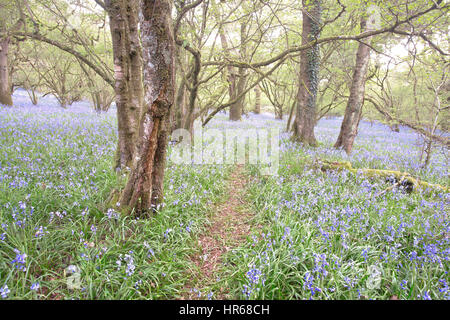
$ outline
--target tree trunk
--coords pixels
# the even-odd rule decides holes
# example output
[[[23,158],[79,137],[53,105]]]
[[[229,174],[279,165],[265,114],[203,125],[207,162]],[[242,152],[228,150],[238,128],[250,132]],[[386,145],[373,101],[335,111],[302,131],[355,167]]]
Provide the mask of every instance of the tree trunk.
[[[397,123],[393,123],[395,124],[391,124],[390,127],[391,131],[398,133],[400,132],[399,124]]]
[[[287,122],[286,128],[286,132],[290,132],[291,126],[291,124],[295,108],[296,105],[295,100],[291,107],[289,115]]]
[[[432,152],[432,148],[433,140],[431,139],[429,139],[426,144],[425,152],[426,154],[426,158],[424,163],[423,168],[427,168],[429,164],[431,157]]]
[[[166,155],[170,113],[174,100],[175,72],[174,64],[175,44],[173,37],[170,0],[143,0],[141,5],[142,11],[141,29],[142,33],[144,67],[144,84],[145,88],[144,107],[141,119],[137,146],[128,180],[119,200],[121,209],[128,213],[134,212],[138,215],[155,210],[163,199],[163,184]]]
[[[256,114],[260,114],[261,110],[261,90],[259,86],[260,85],[257,85],[254,90],[255,90],[255,106],[254,113]]]
[[[239,100],[237,102],[231,105],[230,107],[229,120],[233,121],[237,121],[241,120],[242,116],[242,107]],[[238,96],[237,91],[238,90],[233,89],[233,90],[230,94],[230,99],[233,100]],[[230,90],[231,88],[232,87],[236,87],[236,86],[230,83]],[[233,77],[234,79],[231,81],[235,82],[235,78],[236,78],[234,74]]]
[[[10,40],[8,36],[0,40],[0,104],[11,106],[13,105],[9,75],[8,56],[9,42]]]
[[[343,149],[348,154],[350,154],[352,149],[355,138],[357,134],[362,111],[365,91],[366,76],[370,58],[370,47],[361,42],[360,42],[357,50],[355,67],[354,68],[352,84],[349,97],[346,108],[344,117],[339,135],[334,147],[337,149]],[[361,24],[361,30],[367,31],[366,24],[367,26],[366,19],[362,17]],[[369,37],[364,40],[370,44],[371,38],[373,37]]]
[[[198,94],[198,85],[199,77],[201,70],[201,55],[200,51],[192,49],[191,53],[193,56],[194,61],[194,65],[191,76],[192,81],[191,85],[193,89],[189,89],[189,95],[188,104],[184,121],[184,129],[190,131],[192,136],[194,128],[193,125],[195,120],[196,102]]]
[[[174,112],[175,118],[173,130],[183,128],[183,121],[185,113],[185,95],[186,89],[185,80],[183,77],[180,82],[180,84],[176,93],[176,98],[174,108],[175,108]]]
[[[107,8],[110,21],[110,28],[112,37],[115,80],[115,88],[118,125],[118,144],[115,168],[120,169],[131,166],[136,141],[139,127],[139,118],[141,111],[143,99],[143,91],[141,74],[142,68],[141,50],[138,31],[138,10],[134,2],[130,2],[122,0],[109,0]]]
[[[314,129],[316,121],[316,98],[318,89],[319,77],[319,65],[320,61],[319,46],[316,45],[311,48],[301,52],[299,83],[299,88],[297,98],[297,103],[296,118],[294,124],[294,129],[293,140],[313,146],[317,144],[314,133]],[[304,10],[303,17],[302,46],[319,38],[320,34],[321,6],[321,0],[316,1],[302,0]]]
[[[229,98],[231,102],[237,98],[236,78],[236,72],[234,67],[227,65],[227,73],[226,75],[228,83]],[[223,24],[219,28],[219,33],[222,47],[224,54],[226,58],[230,58],[230,55],[227,41],[223,27]],[[234,121],[241,120],[241,115],[238,103],[236,103],[230,106],[230,110],[229,119]]]
[[[245,105],[245,95],[243,95],[236,103],[235,105],[231,106],[234,112],[230,112],[230,120],[236,121],[241,119],[244,113]],[[240,57],[241,61],[246,61],[247,51],[246,40],[246,22],[241,21],[240,28]],[[236,97],[241,95],[244,91],[246,86],[247,81],[247,77],[246,68],[238,68],[238,76]],[[233,117],[231,117],[232,113],[233,113]]]
[[[31,101],[33,105],[37,105],[38,103],[39,98],[36,91],[36,87],[33,86],[27,91]]]
[[[230,120],[235,121],[239,121],[242,117],[243,112],[244,114],[245,102],[245,95],[243,95],[235,104],[230,107]],[[238,79],[235,93],[237,97],[243,93],[244,92],[247,80],[246,69],[244,68],[239,68],[238,73],[238,75],[239,79]]]
[[[276,119],[282,120],[283,118],[283,106],[281,105],[279,105],[275,107],[276,115]]]
[[[131,105],[132,110],[136,109],[135,114],[135,118],[139,121],[143,108],[144,98],[143,75],[142,50],[140,36],[140,32],[138,27],[139,23],[139,1],[126,1],[127,5],[128,31],[130,42],[129,58],[130,60],[130,75],[132,92]]]

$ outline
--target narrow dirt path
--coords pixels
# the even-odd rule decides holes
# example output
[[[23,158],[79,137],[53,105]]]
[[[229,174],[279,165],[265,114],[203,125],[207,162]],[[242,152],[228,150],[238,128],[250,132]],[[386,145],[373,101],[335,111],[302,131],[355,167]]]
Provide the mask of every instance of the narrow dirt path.
[[[208,299],[206,289],[217,282],[223,264],[222,257],[225,253],[245,242],[248,236],[251,232],[251,226],[249,222],[253,217],[244,198],[244,193],[247,182],[246,177],[242,174],[243,166],[236,166],[229,178],[227,192],[229,197],[222,203],[218,204],[210,218],[211,224],[204,233],[199,236],[198,241],[198,250],[191,258],[197,269],[192,276],[192,280],[184,288],[180,299]],[[221,291],[213,293],[213,299],[229,299],[225,290],[223,287]]]

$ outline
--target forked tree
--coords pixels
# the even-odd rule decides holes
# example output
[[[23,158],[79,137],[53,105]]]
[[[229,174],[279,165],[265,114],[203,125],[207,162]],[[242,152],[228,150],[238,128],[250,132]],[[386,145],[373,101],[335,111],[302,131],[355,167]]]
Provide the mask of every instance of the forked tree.
[[[171,0],[142,0],[141,5],[142,14],[140,23],[142,44],[142,51],[144,70],[144,102],[141,116],[138,136],[131,169],[128,180],[119,200],[122,211],[129,213],[141,214],[152,211],[162,201],[164,173],[170,121],[170,112],[174,101],[175,73],[175,42],[172,28],[171,9]]]

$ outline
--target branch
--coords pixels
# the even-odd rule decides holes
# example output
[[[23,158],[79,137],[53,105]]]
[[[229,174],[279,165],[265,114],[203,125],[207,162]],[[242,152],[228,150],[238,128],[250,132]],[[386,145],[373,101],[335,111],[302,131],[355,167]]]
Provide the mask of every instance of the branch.
[[[269,65],[291,54],[306,50],[323,43],[327,43],[333,41],[357,41],[369,37],[396,31],[396,28],[432,11],[437,9],[442,0],[427,9],[419,12],[403,20],[397,20],[394,24],[381,29],[363,32],[357,35],[335,36],[317,39],[306,44],[305,45],[293,47],[288,49],[274,57],[265,61],[249,64],[237,61],[231,61],[228,65],[244,68],[256,68]],[[209,66],[222,65],[222,62],[211,61],[211,62],[204,63],[204,66]],[[449,8],[450,6],[447,4],[438,9]]]
[[[106,6],[104,2],[100,0],[94,0],[96,3],[106,11],[107,11]]]
[[[412,37],[413,36],[418,36],[420,37],[425,41],[434,49],[442,55],[446,56],[450,55],[450,54],[445,52],[434,43],[422,32],[416,32],[410,33],[403,31],[398,30],[394,30],[393,33],[403,35]]]
[[[183,7],[179,13],[175,21],[174,28],[174,34],[176,35],[178,32],[181,22],[182,19],[186,13],[192,9],[193,9],[199,5],[204,1],[202,0],[198,0],[188,5]]]
[[[88,66],[114,89],[115,81],[113,77],[102,70],[91,61],[83,55],[75,50],[56,41],[48,38],[40,34],[36,33],[14,32],[12,36],[26,37],[49,44],[58,48],[61,50],[71,54],[84,63]]]
[[[202,125],[204,127],[217,113],[234,104],[237,102],[244,96],[252,89],[257,85],[265,78],[269,76],[286,60],[286,58],[281,60],[275,65],[275,66],[266,73],[261,75],[254,84],[253,84],[236,97],[235,99],[219,106],[216,110],[209,114],[207,118],[205,120]]]
[[[390,118],[396,121],[400,124],[408,127],[418,132],[432,140],[433,140],[442,144],[448,147],[450,147],[450,140],[440,136],[435,135],[427,131],[418,125],[409,122],[395,117],[386,110],[385,110],[381,107],[379,105],[375,100],[371,98],[366,96],[364,100],[371,102],[377,110],[379,112],[383,115],[388,118]]]

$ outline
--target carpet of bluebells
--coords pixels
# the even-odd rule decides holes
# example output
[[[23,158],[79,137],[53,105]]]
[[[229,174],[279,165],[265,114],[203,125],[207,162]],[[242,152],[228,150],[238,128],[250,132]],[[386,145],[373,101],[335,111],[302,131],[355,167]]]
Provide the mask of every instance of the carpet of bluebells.
[[[402,128],[400,133],[391,132],[388,126],[378,123],[362,122],[352,155],[348,157],[344,152],[332,149],[339,131],[341,119],[324,119],[319,122],[315,132],[320,144],[318,148],[308,148],[289,141],[289,134],[283,133],[281,137],[281,166],[278,176],[266,177],[260,176],[258,168],[249,166],[248,173],[252,182],[248,187],[248,198],[257,214],[256,224],[264,226],[262,233],[253,235],[246,245],[228,256],[229,266],[237,265],[240,271],[233,270],[235,294],[245,299],[450,299],[449,281],[450,237],[449,203],[450,195],[429,190],[409,193],[402,187],[387,189],[392,185],[383,179],[370,179],[347,171],[323,173],[314,166],[315,159],[351,161],[354,168],[372,168],[405,171],[428,182],[449,185],[447,150],[436,148],[429,167],[425,169],[418,163],[421,143],[420,138],[407,128]],[[253,115],[241,126],[246,127],[285,127],[285,121],[278,121],[267,115]]]
[[[188,278],[192,264],[188,258],[194,250],[191,245],[196,235],[206,228],[207,216],[217,198],[223,197],[223,181],[228,171],[221,167],[207,166],[168,166],[165,185],[165,207],[153,219],[136,219],[121,216],[112,208],[103,208],[102,204],[113,189],[124,185],[124,178],[112,170],[117,139],[115,111],[99,114],[91,110],[88,103],[77,103],[66,109],[59,107],[51,97],[42,98],[36,107],[29,103],[25,92],[19,91],[14,94],[15,108],[0,107],[0,297],[6,299],[165,299],[176,297]]]
[[[15,108],[0,107],[0,299],[173,299],[179,297],[195,266],[189,257],[196,252],[196,237],[206,228],[213,205],[225,199],[226,179],[232,167],[217,165],[175,165],[169,161],[166,173],[164,207],[152,219],[138,219],[122,216],[112,208],[102,206],[112,189],[123,186],[125,177],[111,170],[117,140],[115,110],[100,114],[95,113],[87,102],[78,102],[64,110],[50,97],[41,97],[38,106],[31,105],[25,91],[17,90],[14,95]],[[420,138],[405,127],[398,134],[379,123],[362,122],[352,156],[330,148],[338,135],[341,119],[322,119],[315,128],[320,147],[309,148],[290,142],[288,134],[282,132],[279,176],[261,176],[256,167],[248,164],[245,171],[250,181],[246,189],[247,202],[255,214],[254,225],[262,226],[262,231],[252,232],[245,244],[228,252],[224,258],[223,270],[213,288],[193,288],[201,298],[214,299],[214,291],[225,288],[233,299],[449,299],[450,224],[448,216],[449,194],[426,191],[408,193],[400,187],[382,193],[390,184],[383,180],[369,179],[347,171],[322,173],[311,165],[316,158],[352,161],[352,166],[406,171],[429,182],[449,185],[447,150],[436,148],[427,170],[419,165]],[[208,126],[212,128],[284,128],[286,123],[268,114],[252,115],[237,123],[228,122],[226,114],[219,114]]]

